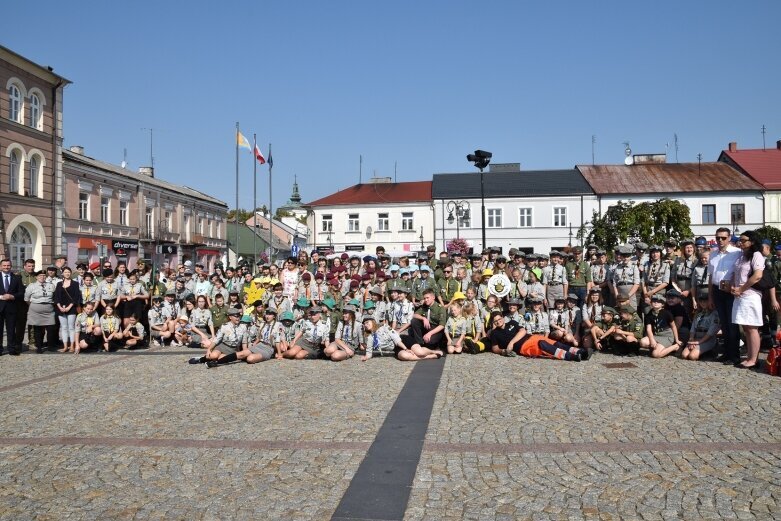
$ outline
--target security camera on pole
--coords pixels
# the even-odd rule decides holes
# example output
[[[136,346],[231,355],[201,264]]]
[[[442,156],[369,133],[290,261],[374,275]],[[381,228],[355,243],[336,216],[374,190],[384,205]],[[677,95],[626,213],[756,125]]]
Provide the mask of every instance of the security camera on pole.
[[[481,210],[481,220],[482,242],[482,249],[486,248],[485,216],[484,187],[484,182],[483,171],[490,163],[492,156],[491,152],[480,150],[475,150],[473,154],[467,155],[467,160],[475,165],[480,171]]]

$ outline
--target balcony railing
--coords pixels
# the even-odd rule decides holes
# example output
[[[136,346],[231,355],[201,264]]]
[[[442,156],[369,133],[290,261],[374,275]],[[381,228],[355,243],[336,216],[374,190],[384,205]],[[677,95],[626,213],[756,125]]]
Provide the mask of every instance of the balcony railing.
[[[140,230],[140,236],[142,240],[158,241],[175,242],[179,241],[180,234],[169,230],[167,224],[162,223],[156,228],[144,228]]]

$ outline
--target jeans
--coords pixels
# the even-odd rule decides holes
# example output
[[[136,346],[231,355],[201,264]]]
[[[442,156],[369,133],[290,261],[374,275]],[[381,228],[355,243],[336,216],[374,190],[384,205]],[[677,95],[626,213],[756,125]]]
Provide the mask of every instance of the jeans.
[[[75,330],[76,314],[68,314],[66,315],[59,315],[58,318],[60,326],[60,337],[64,344],[70,344],[74,342],[75,338]]]
[[[732,323],[731,317],[734,297],[730,294],[720,290],[714,284],[709,291],[716,310],[718,314],[725,345],[725,356],[738,360],[740,355],[739,346],[739,329],[737,325]]]

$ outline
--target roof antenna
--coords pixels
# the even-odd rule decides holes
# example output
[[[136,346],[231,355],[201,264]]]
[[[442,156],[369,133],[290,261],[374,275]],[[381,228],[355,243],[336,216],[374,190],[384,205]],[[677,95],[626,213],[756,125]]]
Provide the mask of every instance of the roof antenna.
[[[678,157],[678,152],[679,148],[678,143],[678,138],[677,133],[674,133],[674,139],[675,159],[677,164],[679,162]]]
[[[359,155],[359,185],[362,184],[362,155]]]
[[[397,161],[395,161],[394,164],[394,183],[397,183]]]
[[[765,141],[766,133],[766,128],[764,124],[763,124],[761,128],[763,143],[763,151],[766,150],[766,145]]]
[[[596,135],[592,134],[591,139],[592,147],[591,145],[592,159],[592,165],[595,165],[595,149],[596,139]]]
[[[702,153],[698,153],[697,155],[698,163],[698,175],[702,174],[701,173],[701,169]]]

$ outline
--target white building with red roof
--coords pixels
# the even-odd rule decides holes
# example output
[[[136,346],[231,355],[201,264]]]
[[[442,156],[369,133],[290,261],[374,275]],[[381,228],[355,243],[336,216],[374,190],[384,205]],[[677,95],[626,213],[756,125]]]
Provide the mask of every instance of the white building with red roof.
[[[434,237],[432,195],[432,181],[403,182],[395,183],[389,178],[371,178],[368,182],[354,185],[327,196],[302,205],[308,210],[307,225],[310,232],[308,246],[323,251],[371,251],[382,244],[387,250],[416,252],[433,243]]]
[[[781,139],[772,148],[752,149],[739,150],[736,142],[729,143],[728,149],[721,152],[718,160],[728,164],[764,187],[762,199],[763,211],[765,224],[781,228]]]

